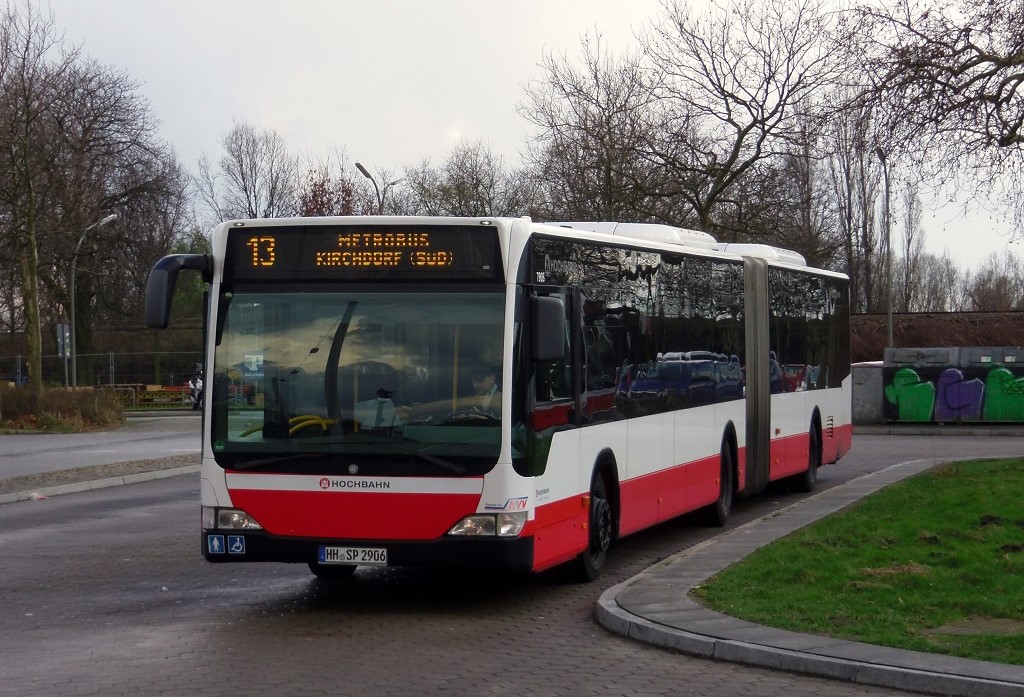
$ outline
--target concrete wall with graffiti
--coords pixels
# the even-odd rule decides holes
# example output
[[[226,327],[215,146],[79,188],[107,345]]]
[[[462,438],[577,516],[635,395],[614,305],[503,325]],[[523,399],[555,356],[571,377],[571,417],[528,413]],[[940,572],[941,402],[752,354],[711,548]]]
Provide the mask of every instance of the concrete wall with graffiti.
[[[1024,423],[1024,347],[965,347],[958,348],[888,348],[882,365],[884,421],[950,423],[961,422]]]

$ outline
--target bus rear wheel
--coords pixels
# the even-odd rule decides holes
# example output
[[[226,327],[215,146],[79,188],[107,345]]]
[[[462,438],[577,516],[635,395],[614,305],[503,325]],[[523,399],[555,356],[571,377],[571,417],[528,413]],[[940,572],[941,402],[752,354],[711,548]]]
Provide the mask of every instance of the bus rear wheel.
[[[613,521],[611,505],[607,493],[607,488],[603,476],[595,474],[590,487],[590,505],[588,521],[588,547],[577,557],[576,564],[577,575],[581,581],[590,582],[598,578],[605,564],[613,535]]]
[[[796,475],[792,481],[794,490],[804,493],[809,493],[815,488],[818,470],[821,464],[822,455],[821,453],[820,436],[817,429],[813,425],[810,430],[808,447],[809,451],[808,456],[808,465],[807,470],[800,474]]]

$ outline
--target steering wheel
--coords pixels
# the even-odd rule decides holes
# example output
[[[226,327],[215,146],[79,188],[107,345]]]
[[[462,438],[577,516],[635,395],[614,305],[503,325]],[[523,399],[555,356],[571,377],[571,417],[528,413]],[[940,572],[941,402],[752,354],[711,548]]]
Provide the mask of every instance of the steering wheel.
[[[476,426],[485,425],[492,426],[500,423],[500,418],[492,412],[481,410],[475,407],[469,407],[467,408],[461,408],[451,412],[443,419],[442,423],[448,425],[471,425]]]

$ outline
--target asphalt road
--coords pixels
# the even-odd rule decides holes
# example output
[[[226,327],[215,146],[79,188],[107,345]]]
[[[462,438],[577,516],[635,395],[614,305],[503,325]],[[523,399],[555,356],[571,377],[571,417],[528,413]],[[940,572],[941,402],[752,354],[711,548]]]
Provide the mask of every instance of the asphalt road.
[[[0,506],[0,695],[438,695],[894,695],[902,693],[686,657],[612,635],[592,620],[599,593],[660,560],[719,532],[682,518],[622,540],[614,550],[607,572],[597,584],[569,584],[556,574],[516,577],[410,569],[360,569],[350,583],[334,585],[314,580],[303,565],[209,565],[199,556],[198,479],[191,475]],[[906,459],[1016,455],[1024,451],[1024,438],[993,438],[860,436],[844,463],[821,470],[822,488]],[[742,524],[795,501],[801,496],[776,488],[759,497],[739,502],[731,525]]]

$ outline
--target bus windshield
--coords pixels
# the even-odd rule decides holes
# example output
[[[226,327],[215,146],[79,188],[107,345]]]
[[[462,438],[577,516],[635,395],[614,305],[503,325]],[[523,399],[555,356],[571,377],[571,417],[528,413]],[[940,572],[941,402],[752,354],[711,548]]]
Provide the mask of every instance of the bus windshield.
[[[276,471],[380,474],[480,474],[494,465],[500,448],[501,396],[500,390],[504,297],[501,293],[318,293],[243,291],[222,294],[212,382],[212,448],[217,462],[226,468]]]

